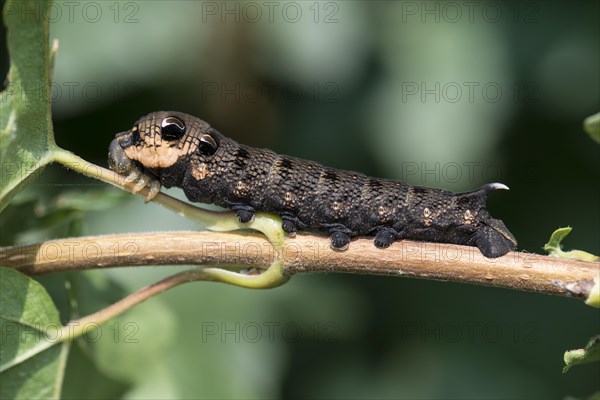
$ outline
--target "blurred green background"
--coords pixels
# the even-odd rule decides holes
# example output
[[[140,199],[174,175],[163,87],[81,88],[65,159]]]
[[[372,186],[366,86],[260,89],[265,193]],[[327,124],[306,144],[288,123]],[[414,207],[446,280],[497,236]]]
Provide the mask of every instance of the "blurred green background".
[[[492,215],[502,219],[519,240],[519,250],[538,253],[555,228],[570,225],[575,229],[564,244],[600,254],[600,150],[582,130],[582,119],[600,110],[600,8],[598,2],[480,2],[344,1],[338,2],[58,1],[51,7],[51,37],[60,39],[52,96],[57,144],[105,167],[108,145],[116,132],[128,129],[139,116],[154,110],[178,110],[202,117],[223,133],[245,143],[380,177],[402,179],[414,184],[463,191],[494,181],[506,183],[512,191],[492,194],[489,204]],[[562,352],[579,347],[600,330],[598,311],[569,299],[457,284],[384,277],[318,274],[295,277],[280,289],[254,291],[208,283],[191,283],[154,298],[105,326],[100,339],[80,342],[71,353],[64,386],[64,397],[192,398],[543,398],[584,397],[600,389],[600,365],[580,366],[562,375]],[[126,196],[116,207],[85,214],[76,230],[86,234],[195,228],[194,224],[138,197]],[[83,297],[99,292],[111,299],[117,283],[125,294],[180,269],[171,267],[108,270],[43,278],[59,305],[64,304],[63,281],[69,278]],[[50,166],[28,191],[30,198],[84,190],[106,199],[105,185]],[[3,224],[3,237],[22,243],[61,234],[53,230],[14,234]],[[8,70],[5,43],[2,39],[2,74]]]

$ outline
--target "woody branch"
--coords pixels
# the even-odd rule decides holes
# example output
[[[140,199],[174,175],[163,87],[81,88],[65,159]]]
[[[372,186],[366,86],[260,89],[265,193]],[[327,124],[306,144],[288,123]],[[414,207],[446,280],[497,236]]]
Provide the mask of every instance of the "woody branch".
[[[283,273],[288,276],[308,272],[334,272],[393,276],[467,283],[563,296],[587,298],[592,287],[594,278],[600,279],[600,265],[596,263],[576,261],[514,251],[496,259],[487,259],[474,247],[406,241],[397,242],[385,250],[377,249],[369,239],[356,239],[347,250],[342,252],[331,250],[328,238],[300,234],[293,238],[286,238],[280,256]],[[270,242],[261,235],[249,233],[183,232],[141,233],[83,237],[55,240],[32,245],[0,248],[0,264],[33,275],[98,268],[148,265],[225,265],[264,270],[276,259],[276,253]]]

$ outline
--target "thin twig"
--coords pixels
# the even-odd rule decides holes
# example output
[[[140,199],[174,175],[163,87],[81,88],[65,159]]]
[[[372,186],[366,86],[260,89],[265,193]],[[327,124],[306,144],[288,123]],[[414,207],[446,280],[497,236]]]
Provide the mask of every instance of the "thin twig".
[[[600,264],[555,258],[519,252],[513,252],[496,259],[487,259],[474,247],[406,241],[397,242],[385,250],[377,249],[369,239],[355,239],[345,252],[332,251],[328,238],[298,234],[296,238],[286,238],[281,252],[282,272],[288,276],[304,272],[335,272],[398,276],[476,284],[565,296],[587,297],[593,285],[593,278],[600,279]],[[58,272],[122,266],[159,265],[233,265],[248,268],[266,269],[275,259],[275,252],[271,244],[262,235],[247,233],[190,232],[185,231],[126,234],[61,239],[33,245],[0,248],[0,264],[34,275]]]
[[[201,270],[191,270],[182,272],[168,277],[160,281],[144,287],[103,309],[99,311],[79,319],[70,321],[68,324],[61,328],[60,332],[54,335],[62,341],[71,340],[95,328],[99,325],[119,315],[128,309],[160,293],[184,283],[198,280],[203,278],[203,274]]]

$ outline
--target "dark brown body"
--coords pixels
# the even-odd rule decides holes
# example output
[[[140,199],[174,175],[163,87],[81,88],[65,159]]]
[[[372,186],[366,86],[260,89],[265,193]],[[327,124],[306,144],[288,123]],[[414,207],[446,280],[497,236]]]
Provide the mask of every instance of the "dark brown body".
[[[451,243],[478,246],[486,257],[498,257],[513,249],[517,242],[501,221],[491,218],[486,209],[487,194],[490,190],[506,187],[500,184],[491,184],[473,192],[458,194],[438,189],[414,187],[399,181],[372,178],[359,173],[328,168],[314,162],[277,154],[267,149],[257,149],[242,145],[220,134],[203,121],[185,114],[173,112],[157,112],[138,120],[132,130],[119,134],[111,146],[111,166],[131,160],[133,165],[158,180],[166,187],[181,187],[190,201],[216,204],[236,211],[241,221],[249,221],[257,210],[279,214],[284,220],[283,229],[290,234],[299,229],[332,233],[332,247],[339,249],[345,248],[351,237],[373,235],[377,247],[388,247],[394,240],[403,239]],[[130,172],[121,168],[121,173]]]

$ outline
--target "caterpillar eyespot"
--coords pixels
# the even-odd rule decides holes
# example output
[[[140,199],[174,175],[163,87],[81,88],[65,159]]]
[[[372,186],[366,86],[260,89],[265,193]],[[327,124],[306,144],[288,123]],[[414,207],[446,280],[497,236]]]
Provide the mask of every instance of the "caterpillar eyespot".
[[[184,135],[186,130],[185,125],[183,121],[175,117],[166,117],[161,123],[161,137],[166,140],[171,141],[179,139]]]
[[[330,234],[332,248],[341,251],[347,248],[353,238],[359,236],[373,236],[375,246],[384,249],[390,246],[394,241],[404,239],[475,246],[489,259],[504,255],[516,247],[517,241],[501,220],[492,218],[485,207],[489,191],[507,189],[502,183],[491,183],[471,192],[453,193],[445,190],[412,186],[400,181],[372,178],[356,172],[338,170],[310,161],[277,154],[270,150],[253,148],[240,144],[216,131],[205,121],[183,113],[162,111],[149,114],[139,119],[130,130],[117,134],[109,148],[109,167],[123,175],[138,174],[154,178],[153,195],[157,192],[157,182],[166,187],[181,187],[190,201],[215,204],[235,211],[241,222],[251,221],[257,211],[275,213],[283,219],[282,227],[287,234],[294,235],[297,230]]]
[[[216,151],[218,146],[217,141],[209,134],[203,134],[200,138],[200,150],[205,156],[209,156],[213,155]]]

